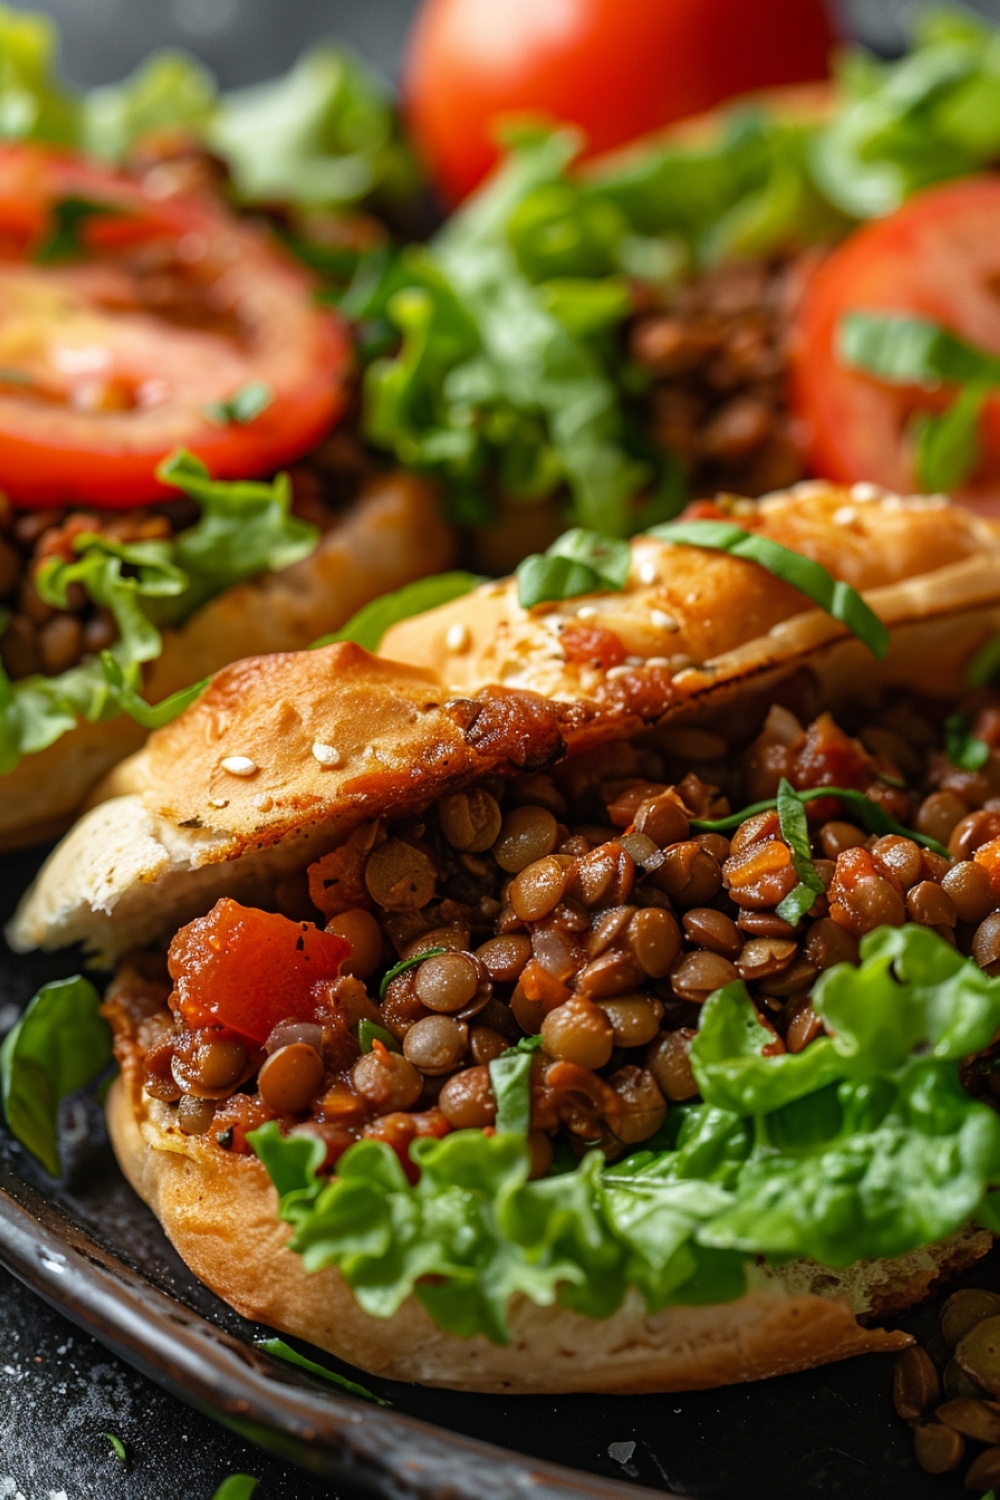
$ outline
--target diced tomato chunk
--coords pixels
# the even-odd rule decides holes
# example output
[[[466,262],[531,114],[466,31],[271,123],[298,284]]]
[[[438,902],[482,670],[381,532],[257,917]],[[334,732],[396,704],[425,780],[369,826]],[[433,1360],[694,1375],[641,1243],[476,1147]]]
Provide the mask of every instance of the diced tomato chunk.
[[[257,1043],[263,1043],[275,1025],[286,1019],[311,1020],[322,991],[318,988],[337,976],[351,946],[342,938],[323,931],[310,922],[297,922],[223,898],[204,916],[181,928],[172,941],[167,959],[174,986],[170,1004],[191,1026],[224,1025]]]
[[[613,632],[599,626],[578,625],[574,624],[562,631],[560,639],[567,661],[591,666],[606,671],[625,662],[626,650],[620,638]]]

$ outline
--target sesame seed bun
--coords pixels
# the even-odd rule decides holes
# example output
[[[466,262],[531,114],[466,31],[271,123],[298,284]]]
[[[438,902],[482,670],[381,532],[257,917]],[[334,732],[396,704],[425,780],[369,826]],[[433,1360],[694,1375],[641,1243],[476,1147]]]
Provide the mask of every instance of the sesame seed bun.
[[[748,696],[767,702],[778,682],[808,667],[827,703],[859,701],[879,684],[954,693],[968,652],[1000,628],[1000,541],[994,528],[956,507],[814,485],[765,501],[760,513],[765,533],[799,548],[860,589],[892,630],[891,650],[880,664],[836,623],[762,570],[733,557],[640,540],[626,590],[523,611],[509,583],[494,585],[392,631],[379,658],[353,645],[253,659],[221,671],[196,703],[108,779],[97,805],[57,849],[12,923],[10,938],[20,948],[82,940],[106,955],[165,938],[224,894],[267,906],[278,882],[335,846],[363,821],[416,809],[483,776],[542,767],[604,741],[688,723],[723,723]],[[579,1390],[633,1392],[714,1386],[795,1371],[860,1352],[901,1348],[909,1337],[864,1325],[921,1299],[933,1284],[986,1252],[992,1236],[974,1228],[906,1256],[833,1272],[806,1262],[753,1272],[750,1292],[732,1304],[671,1308],[649,1317],[634,1294],[606,1321],[515,1300],[510,1307],[512,1342],[504,1347],[442,1333],[412,1298],[388,1321],[363,1314],[335,1269],[310,1274],[286,1245],[289,1230],[277,1219],[275,1193],[260,1162],[179,1132],[168,1107],[142,1092],[140,1050],[119,1033],[122,1078],[109,1095],[108,1123],[119,1162],[195,1274],[242,1313],[309,1340],[366,1370],[396,1379],[506,1393]],[[558,625],[581,609],[621,639],[632,659],[615,675],[560,655]],[[662,666],[663,612],[670,608],[688,665]]]

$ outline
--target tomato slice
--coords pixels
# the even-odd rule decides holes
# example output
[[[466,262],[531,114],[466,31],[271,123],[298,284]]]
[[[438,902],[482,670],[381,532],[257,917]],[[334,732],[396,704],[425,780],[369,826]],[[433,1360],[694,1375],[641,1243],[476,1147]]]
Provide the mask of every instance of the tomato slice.
[[[175,986],[170,1003],[192,1027],[223,1026],[261,1045],[275,1026],[285,1020],[312,1020],[319,997],[315,988],[336,977],[351,950],[347,940],[319,929],[311,922],[297,922],[223,898],[204,916],[179,929],[170,946],[167,965]]]
[[[240,221],[211,199],[159,197],[155,172],[141,182],[100,164],[17,144],[0,149],[0,487],[17,506],[32,507],[84,503],[117,508],[149,502],[169,493],[154,476],[157,463],[181,445],[202,459],[215,478],[263,475],[304,453],[322,438],[343,409],[352,357],[349,332],[341,321],[315,304],[313,278],[276,245],[261,225]],[[243,421],[227,418],[226,403],[252,389],[263,409]]]
[[[808,461],[816,474],[846,483],[870,481],[907,494],[918,489],[910,427],[915,413],[941,411],[955,396],[955,387],[927,388],[892,385],[844,365],[836,355],[836,337],[841,318],[851,311],[912,314],[937,323],[986,351],[1000,355],[1000,175],[962,180],[918,195],[895,213],[856,232],[828,258],[809,285],[798,314],[791,344],[791,385],[793,406],[801,420]],[[1000,393],[986,402],[979,423],[981,464],[955,497],[985,513],[1000,514]]]
[[[498,158],[496,125],[505,117],[525,113],[581,125],[592,153],[605,152],[687,116],[698,114],[739,93],[826,77],[834,35],[824,0],[579,0],[425,0],[417,11],[404,65],[403,96],[409,129],[444,198],[455,203],[475,188]]]

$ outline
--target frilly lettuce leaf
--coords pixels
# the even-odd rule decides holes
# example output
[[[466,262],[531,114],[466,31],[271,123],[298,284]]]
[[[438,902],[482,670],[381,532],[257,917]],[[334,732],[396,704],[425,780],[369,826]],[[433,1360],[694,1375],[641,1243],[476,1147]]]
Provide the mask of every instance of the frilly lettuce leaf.
[[[650,1312],[675,1302],[724,1301],[742,1294],[747,1260],[759,1255],[776,1262],[805,1255],[831,1267],[901,1254],[942,1239],[974,1219],[1000,1222],[988,1190],[1000,1184],[1000,1121],[993,1110],[968,1096],[959,1083],[959,1061],[989,1044],[1000,1025],[1000,979],[986,975],[927,928],[909,926],[872,932],[862,941],[860,964],[826,971],[813,999],[832,1033],[797,1054],[763,1055],[774,1034],[760,1024],[744,986],[731,984],[708,999],[690,1056],[703,1101],[672,1107],[663,1131],[648,1147],[613,1165],[592,1151],[573,1169],[529,1182],[529,1152],[521,1135],[466,1131],[412,1145],[420,1180],[412,1186],[386,1144],[364,1140],[345,1153],[332,1180],[318,1176],[322,1145],[268,1124],[249,1137],[279,1190],[281,1214],[295,1229],[291,1243],[309,1270],[335,1264],[372,1316],[389,1316],[411,1292],[449,1331],[507,1339],[506,1305],[514,1293],[546,1306],[556,1301],[596,1318],[612,1314],[630,1286],[638,1287]]]
[[[626,315],[630,302],[617,291],[596,301],[579,277],[567,276],[573,257],[558,259],[559,277],[533,280],[553,267],[542,246],[553,239],[552,222],[543,215],[522,226],[515,244],[508,237],[508,220],[540,189],[558,188],[578,142],[573,132],[522,132],[506,165],[446,226],[428,249],[408,252],[401,265],[407,283],[387,300],[387,313],[403,337],[398,354],[375,361],[368,369],[365,389],[366,427],[372,441],[393,450],[401,462],[437,471],[449,485],[460,519],[477,519],[462,508],[494,473],[506,495],[527,502],[567,488],[580,523],[619,537],[631,529],[630,502],[649,476],[649,469],[628,450],[623,411],[615,382],[605,330]],[[588,222],[571,229],[584,265],[596,264],[598,232]],[[569,188],[570,203],[563,217],[572,220],[581,196]]]
[[[155,53],[127,78],[75,97],[53,73],[56,31],[49,18],[0,7],[0,138],[26,138],[72,145],[112,161],[124,160],[137,142],[153,131],[179,131],[204,144],[228,160],[237,193],[247,202],[281,202],[306,207],[336,207],[371,199],[405,205],[420,192],[420,175],[401,131],[389,90],[349,51],[324,42],[307,51],[287,74],[261,85],[220,94],[213,75],[193,57],[174,48]]]
[[[111,648],[52,678],[37,674],[12,683],[0,667],[0,776],[14,769],[23,755],[42,751],[81,722],[95,722],[125,712],[147,728],[159,727],[181,712],[204,685],[196,684],[151,707],[141,698],[141,665],[157,658],[162,647],[160,626],[181,624],[204,602],[235,583],[290,565],[310,554],[318,539],[317,529],[291,516],[288,476],[280,475],[271,483],[212,481],[200,460],[182,450],[161,466],[160,478],[182,489],[200,504],[202,515],[196,524],[168,540],[122,543],[90,532],[75,537],[76,558],[47,558],[35,575],[40,596],[57,608],[65,606],[70,585],[81,585],[94,603],[111,611],[119,634]]]
[[[181,131],[197,139],[204,137],[217,110],[217,87],[213,76],[195,59],[184,52],[170,49],[153,55],[127,78],[118,83],[95,88],[84,97],[80,143],[87,152],[115,161],[123,159],[137,140],[150,133],[162,130]]]
[[[0,6],[0,139],[32,139],[60,145],[75,143],[79,127],[79,106],[55,75],[54,62],[57,45],[57,30],[48,17]]]
[[[840,79],[845,101],[829,125],[816,136],[811,159],[815,181],[829,201],[854,218],[868,218],[893,211],[913,192],[936,182],[973,173],[993,164],[1000,149],[1000,32],[987,22],[957,11],[928,13],[916,27],[914,50],[897,63],[883,64],[850,53]]]
[[[224,95],[206,133],[209,144],[229,161],[238,193],[246,200],[321,206],[353,203],[377,193],[398,201],[414,197],[420,183],[412,156],[402,138],[388,90],[346,49],[324,42],[307,51],[284,77]]]

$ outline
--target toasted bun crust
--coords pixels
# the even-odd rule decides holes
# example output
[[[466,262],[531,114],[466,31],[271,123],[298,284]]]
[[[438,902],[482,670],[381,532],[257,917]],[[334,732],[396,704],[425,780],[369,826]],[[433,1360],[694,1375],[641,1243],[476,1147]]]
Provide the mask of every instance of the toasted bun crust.
[[[859,585],[894,634],[882,664],[833,620],[760,567],[725,554],[637,539],[627,589],[521,610],[511,583],[497,583],[393,629],[377,658],[353,644],[252,659],[222,670],[190,709],[111,775],[98,794],[109,799],[84,817],[54,852],[8,930],[17,949],[82,942],[108,957],[168,935],[224,894],[268,905],[276,881],[331,848],[361,821],[419,806],[488,772],[545,765],[565,752],[656,725],[729,714],[736,697],[767,694],[784,677],[808,664],[831,707],[891,682],[951,696],[969,651],[1000,628],[1000,530],[944,502],[880,496],[863,501],[841,489],[813,484],[763,502],[761,528],[822,561],[833,575]],[[560,625],[612,630],[630,656],[610,672],[566,658]],[[665,636],[684,648],[669,660],[663,654]]]
[[[340,523],[325,534],[311,557],[282,571],[231,588],[199,610],[181,629],[164,631],[163,653],[146,673],[146,692],[154,702],[245,655],[306,648],[318,636],[339,628],[362,604],[419,576],[448,567],[452,543],[431,489],[410,475],[399,471],[376,479]],[[116,763],[139,748],[147,733],[123,714],[111,720],[79,726],[44,751],[27,756],[0,783],[0,851],[54,836],[65,827],[94,786]]]
[[[138,1068],[127,1063],[108,1098],[108,1125],[117,1158],[134,1189],[153,1209],[178,1252],[195,1274],[243,1315],[304,1339],[375,1375],[408,1382],[507,1394],[578,1392],[633,1393],[709,1388],[799,1371],[856,1354],[900,1349],[913,1341],[907,1334],[860,1326],[856,1315],[877,1316],[920,1300],[939,1276],[953,1274],[985,1253],[993,1239],[986,1231],[968,1230],[937,1246],[895,1260],[861,1264],[837,1274],[805,1261],[755,1278],[751,1291],[731,1304],[671,1308],[649,1316],[635,1292],[609,1319],[594,1320],[559,1307],[541,1308],[520,1297],[509,1305],[511,1343],[498,1347],[480,1336],[469,1340],[441,1331],[412,1296],[390,1319],[376,1319],[363,1312],[335,1268],[309,1273],[286,1244],[290,1231],[277,1217],[275,1191],[257,1158],[231,1155],[204,1138],[186,1136],[170,1125],[169,1108],[143,1094]]]
[[[559,636],[569,625],[601,628],[617,635],[629,657],[670,663],[676,695],[690,702],[711,688],[845,637],[845,629],[787,585],[754,563],[698,548],[671,547],[646,537],[635,539],[630,580],[624,592],[596,594],[524,609],[517,602],[517,580],[484,585],[473,594],[389,628],[380,645],[380,655],[429,668],[455,691],[475,692],[490,683],[528,690],[559,699],[605,700],[610,694],[606,674],[591,665],[566,662]],[[851,489],[811,481],[747,506],[746,524],[755,531],[822,564],[832,575],[862,592],[882,619],[893,628],[999,600],[994,571],[1000,561],[1000,528],[938,497],[899,498],[862,485]]]

